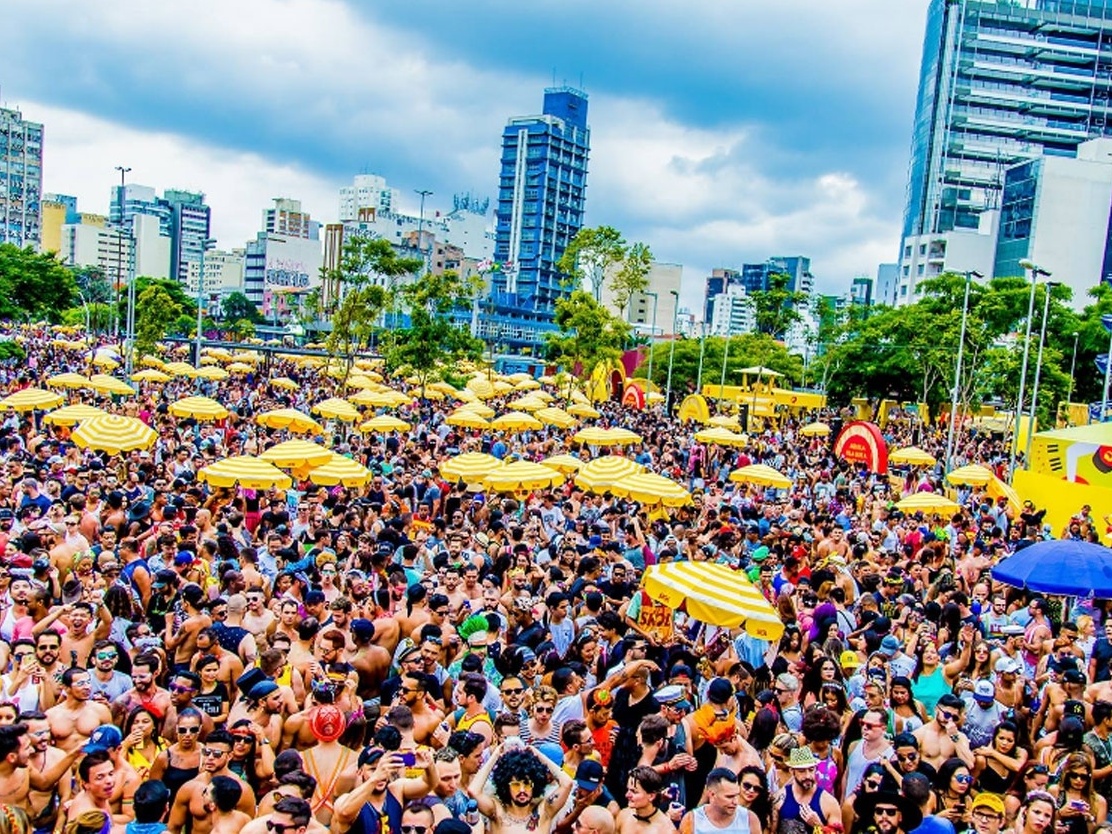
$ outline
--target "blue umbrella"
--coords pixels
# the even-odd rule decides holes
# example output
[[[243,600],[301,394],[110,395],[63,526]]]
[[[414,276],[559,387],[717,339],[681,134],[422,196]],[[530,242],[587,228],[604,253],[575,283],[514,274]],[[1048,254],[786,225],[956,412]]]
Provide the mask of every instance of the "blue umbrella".
[[[1104,598],[1112,598],[1112,549],[1097,544],[1068,540],[1052,540],[1034,544],[1003,560],[991,570],[993,579],[1013,586],[1026,588],[1048,594]]]

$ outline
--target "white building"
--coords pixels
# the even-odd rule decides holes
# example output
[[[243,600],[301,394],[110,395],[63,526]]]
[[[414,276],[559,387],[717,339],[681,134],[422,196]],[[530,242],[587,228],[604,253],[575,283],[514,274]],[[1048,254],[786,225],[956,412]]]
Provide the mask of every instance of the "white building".
[[[673,335],[673,323],[677,315],[678,296],[681,288],[683,268],[680,264],[658,262],[653,261],[645,277],[647,282],[646,291],[633,293],[624,310],[619,310],[609,283],[609,278],[604,280],[601,295],[601,303],[617,315],[622,316],[633,328],[634,332],[655,337]],[[654,298],[647,293],[655,293],[655,328],[654,323]]]
[[[979,214],[979,227],[975,229],[955,229],[947,232],[909,236],[904,239],[904,246],[899,263],[899,271],[894,303],[899,306],[916,302],[920,297],[919,285],[922,281],[949,272],[962,273],[975,270],[986,276],[993,275],[1000,211],[987,209]]]
[[[62,243],[59,255],[63,262],[72,266],[98,266],[111,282],[122,285],[126,283],[131,275],[155,278],[170,278],[171,241],[167,235],[161,234],[158,217],[136,213],[132,218],[132,231],[121,234],[117,228],[107,224],[103,215],[82,215],[82,222],[62,226]]]
[[[874,303],[889,306],[894,306],[898,295],[900,268],[898,263],[885,263],[878,266],[874,297]]]
[[[708,325],[708,335],[721,336],[735,336],[753,332],[756,326],[753,304],[744,287],[737,284],[732,284],[713,298],[711,319]]]
[[[230,251],[218,250],[207,251],[204,256],[204,273],[202,293],[209,296],[216,295],[225,296],[231,293],[244,291],[244,279],[245,249],[234,249]],[[201,267],[200,262],[189,262],[186,291],[194,295],[198,292],[197,282]]]
[[[339,220],[342,222],[358,220],[369,211],[375,214],[384,214],[394,212],[399,205],[399,191],[388,186],[385,178],[372,174],[355,175],[352,185],[341,187],[339,194]]]

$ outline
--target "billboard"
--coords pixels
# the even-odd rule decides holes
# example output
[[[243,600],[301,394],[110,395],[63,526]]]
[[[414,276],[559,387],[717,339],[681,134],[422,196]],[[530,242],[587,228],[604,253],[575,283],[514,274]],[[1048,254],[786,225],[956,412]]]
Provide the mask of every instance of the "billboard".
[[[264,278],[264,291],[289,291],[306,290],[320,283],[319,274],[323,261],[321,242],[317,240],[312,240],[271,237],[267,239]]]

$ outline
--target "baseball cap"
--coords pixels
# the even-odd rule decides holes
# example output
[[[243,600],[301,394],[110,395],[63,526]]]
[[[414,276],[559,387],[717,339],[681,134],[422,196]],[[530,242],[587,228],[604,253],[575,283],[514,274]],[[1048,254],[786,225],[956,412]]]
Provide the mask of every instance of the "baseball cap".
[[[100,726],[93,731],[83,749],[84,753],[89,754],[94,752],[107,751],[118,747],[122,744],[123,738],[121,731],[114,725],[109,724]]]
[[[734,690],[730,681],[724,678],[716,678],[710,682],[707,691],[707,699],[711,702],[720,705],[725,704],[734,694]]]
[[[353,637],[361,641],[369,640],[373,638],[375,633],[375,628],[372,621],[364,618],[359,618],[351,620],[351,630]]]
[[[1022,667],[1021,663],[1016,659],[1004,656],[997,659],[994,665],[994,671],[999,674],[1018,673]]]
[[[980,808],[985,808],[1000,816],[1004,816],[1005,812],[1005,804],[1003,799],[997,794],[989,792],[983,792],[978,794],[973,800],[971,806],[971,811]]]
[[[880,653],[890,658],[894,656],[900,649],[901,645],[899,639],[890,634],[885,636],[881,642],[879,649]]]
[[[860,667],[861,662],[856,652],[852,650],[846,650],[841,653],[839,660],[841,667],[849,669],[855,669]]]
[[[973,696],[976,701],[986,703],[990,703],[995,700],[995,688],[991,681],[985,680],[980,680],[974,685]]]
[[[268,696],[279,689],[278,685],[273,680],[264,680],[254,685],[247,694],[251,700],[258,701]]]
[[[575,775],[575,779],[577,786],[585,791],[592,792],[598,789],[602,782],[604,777],[604,770],[601,764],[593,760],[588,759],[581,762],[578,766]]]

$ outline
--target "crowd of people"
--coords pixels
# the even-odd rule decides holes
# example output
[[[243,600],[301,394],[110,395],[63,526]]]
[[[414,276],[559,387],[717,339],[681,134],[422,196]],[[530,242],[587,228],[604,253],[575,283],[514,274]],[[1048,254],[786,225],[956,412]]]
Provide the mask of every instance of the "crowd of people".
[[[1112,777],[1112,618],[1105,600],[1045,598],[992,582],[988,569],[1014,552],[1055,534],[1099,542],[1106,522],[1082,507],[1066,531],[1047,530],[1040,511],[962,487],[953,517],[906,515],[893,506],[903,493],[946,489],[941,468],[918,468],[891,479],[834,458],[828,438],[801,436],[802,414],[752,428],[744,448],[705,446],[660,407],[641,411],[606,402],[597,423],[635,430],[643,442],[610,452],[577,445],[567,430],[505,432],[459,429],[444,423],[453,401],[418,399],[398,411],[414,428],[400,433],[360,433],[332,423],[318,441],[365,464],[375,475],[365,487],[211,488],[196,476],[204,466],[230,455],[257,454],[289,435],[257,425],[254,415],[277,406],[301,409],[340,391],[336,379],[307,363],[271,357],[254,371],[218,382],[180,379],[110,401],[80,390],[70,397],[146,421],[159,435],[151,448],[113,456],[80,448],[34,411],[3,414],[0,438],[0,834],[160,834],[321,834],[672,834],[840,833],[1082,834],[1105,830]],[[620,453],[691,488],[692,506],[661,509],[566,485],[508,497],[442,476],[444,461],[471,450],[506,460]],[[640,586],[645,568],[683,560],[726,564],[763,593],[784,625],[777,641],[707,623],[663,605]],[[0,385],[7,394],[62,372],[87,372],[90,354],[60,346],[49,329],[22,329],[27,362],[0,367]],[[1003,475],[1009,450],[1003,437],[960,431],[956,462],[981,462]],[[218,422],[174,418],[167,405],[198,390],[224,403],[232,413]],[[765,462],[794,481],[790,490],[730,483],[729,471]],[[945,429],[896,421],[888,439],[941,452]],[[279,375],[298,383],[293,391],[271,385]]]

